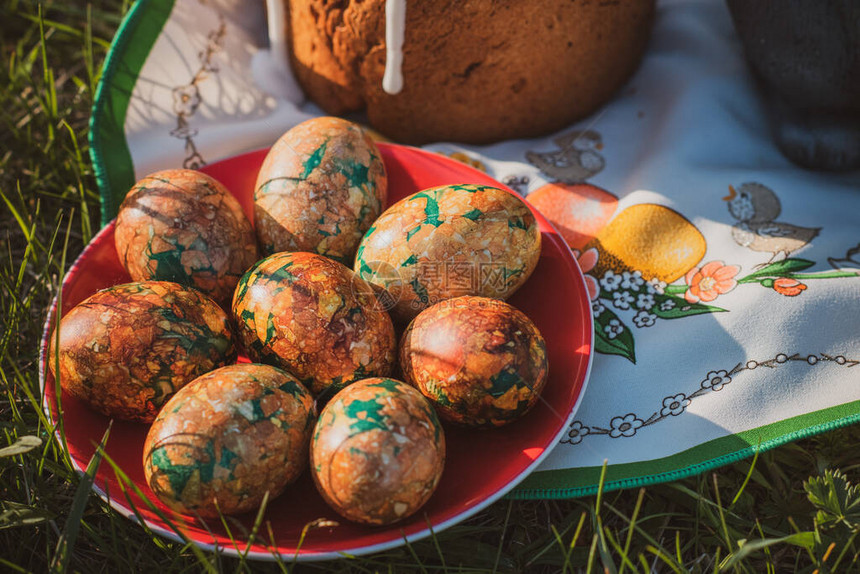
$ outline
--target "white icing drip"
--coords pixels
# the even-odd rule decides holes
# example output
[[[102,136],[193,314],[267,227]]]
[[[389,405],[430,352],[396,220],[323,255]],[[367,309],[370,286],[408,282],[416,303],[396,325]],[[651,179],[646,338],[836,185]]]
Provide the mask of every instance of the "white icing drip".
[[[386,0],[385,12],[386,20],[385,38],[386,42],[386,62],[382,85],[384,92],[394,95],[398,93],[403,89],[402,65],[403,54],[402,50],[405,38],[406,0]]]
[[[294,78],[288,58],[286,15],[284,0],[266,0],[268,25],[269,50],[260,49],[252,56],[251,65],[251,72],[257,85],[264,91],[274,96],[279,97],[293,104],[300,105],[304,100],[304,94]]]

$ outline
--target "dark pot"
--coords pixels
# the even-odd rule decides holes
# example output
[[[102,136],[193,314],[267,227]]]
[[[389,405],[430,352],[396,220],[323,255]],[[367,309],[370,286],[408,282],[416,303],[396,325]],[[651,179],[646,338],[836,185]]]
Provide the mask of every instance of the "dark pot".
[[[829,170],[847,170],[860,168],[860,3],[856,0],[794,0],[775,2],[771,0],[726,0],[743,45],[748,63],[758,81],[767,104],[775,140],[784,154],[795,163],[807,168]]]

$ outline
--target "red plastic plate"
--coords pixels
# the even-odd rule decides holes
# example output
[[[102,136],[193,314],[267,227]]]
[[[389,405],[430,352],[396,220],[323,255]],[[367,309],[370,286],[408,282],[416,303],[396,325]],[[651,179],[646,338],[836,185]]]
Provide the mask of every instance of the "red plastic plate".
[[[448,458],[438,489],[422,510],[404,521],[388,527],[363,527],[340,518],[318,495],[308,472],[270,504],[264,516],[264,526],[247,556],[271,560],[277,552],[286,560],[318,560],[379,551],[430,535],[430,527],[437,532],[476,513],[508,492],[543,460],[563,434],[577,406],[588,377],[592,353],[592,327],[589,301],[582,273],[566,244],[542,216],[535,212],[542,234],[542,253],[535,273],[509,301],[532,318],[546,339],[550,366],[548,383],[537,406],[521,420],[500,429],[474,431],[446,426]],[[123,489],[112,467],[103,461],[96,476],[95,490],[116,509],[133,520],[143,519],[156,532],[177,539],[184,537],[207,549],[217,546],[226,553],[244,552],[255,517],[253,512],[228,521],[236,546],[218,520],[203,521],[175,514],[157,500],[145,483],[142,466],[142,449],[148,425],[115,420],[105,452],[148,497],[170,522],[164,520],[127,486]],[[428,187],[457,183],[473,183],[503,186],[484,173],[443,156],[408,147],[380,144],[389,179],[389,203]],[[104,287],[131,281],[118,260],[114,245],[113,221],[92,240],[71,268],[63,282],[62,313]],[[63,391],[61,398],[66,436],[70,457],[79,471],[86,468],[110,421]],[[254,182],[267,150],[260,150],[209,165],[201,170],[218,179],[238,197],[248,215],[252,215]],[[45,325],[40,364],[46,414],[57,423],[56,384],[46,366],[46,350],[57,306],[56,300]],[[299,548],[299,542],[304,526],[322,517],[338,522],[337,526],[309,528]],[[274,540],[270,540],[265,522],[270,522]]]

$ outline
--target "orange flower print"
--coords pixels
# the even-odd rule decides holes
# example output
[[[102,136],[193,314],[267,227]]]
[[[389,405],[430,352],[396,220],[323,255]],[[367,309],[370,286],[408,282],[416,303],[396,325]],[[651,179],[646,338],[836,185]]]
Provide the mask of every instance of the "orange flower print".
[[[712,261],[700,268],[695,267],[686,273],[685,280],[689,287],[685,294],[686,301],[691,304],[713,301],[719,295],[730,291],[736,287],[738,281],[734,279],[741,269],[737,266],[731,265],[724,265],[722,261]]]
[[[592,275],[588,274],[596,265],[598,261],[598,252],[596,248],[591,248],[580,254],[579,250],[572,250],[584,275],[590,301],[596,300],[600,291],[600,287],[596,278]]]
[[[781,277],[773,280],[773,286],[774,290],[782,295],[791,297],[799,295],[802,291],[807,289],[807,286],[803,283],[794,279],[786,277]]]

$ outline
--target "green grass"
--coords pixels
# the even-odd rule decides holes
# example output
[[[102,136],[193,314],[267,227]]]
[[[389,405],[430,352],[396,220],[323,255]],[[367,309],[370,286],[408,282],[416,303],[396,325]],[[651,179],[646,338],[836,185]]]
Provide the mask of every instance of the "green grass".
[[[87,123],[99,72],[110,39],[128,5],[119,1],[36,3],[0,0],[0,314],[4,320],[0,340],[0,527],[0,571],[139,572],[255,571],[268,572],[654,572],[859,572],[860,493],[849,481],[857,478],[856,448],[860,430],[852,427],[791,444],[702,476],[664,485],[567,501],[500,501],[478,515],[427,540],[371,556],[317,564],[257,563],[200,551],[194,547],[160,538],[115,513],[91,492],[90,483],[71,468],[59,441],[39,408],[38,345],[47,309],[65,270],[98,228],[98,197],[87,152]]]

